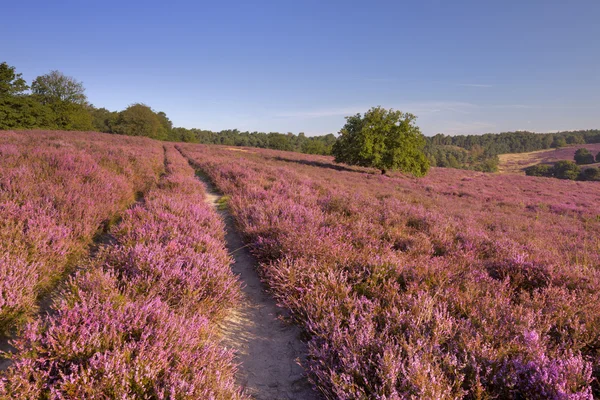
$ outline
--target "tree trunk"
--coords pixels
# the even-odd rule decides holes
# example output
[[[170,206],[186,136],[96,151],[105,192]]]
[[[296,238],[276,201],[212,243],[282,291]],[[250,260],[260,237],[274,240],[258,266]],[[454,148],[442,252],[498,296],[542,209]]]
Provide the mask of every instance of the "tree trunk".
[[[381,169],[382,176],[383,175],[385,175],[386,171],[385,169]]]

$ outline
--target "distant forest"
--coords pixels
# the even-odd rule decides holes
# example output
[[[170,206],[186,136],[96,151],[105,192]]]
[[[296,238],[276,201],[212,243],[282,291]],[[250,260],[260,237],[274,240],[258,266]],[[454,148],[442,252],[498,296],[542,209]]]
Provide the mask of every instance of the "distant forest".
[[[319,136],[307,136],[303,133],[252,132],[229,129],[216,132],[208,130],[175,127],[164,112],[158,112],[143,103],[133,104],[121,111],[111,111],[104,108],[98,108],[88,102],[83,84],[75,79],[56,71],[37,77],[29,86],[15,68],[4,62],[0,64],[0,129],[49,129],[83,131],[94,131],[130,135],[147,136],[159,140],[255,147],[323,155],[329,155],[337,137],[331,133]],[[527,152],[587,143],[600,143],[600,130],[587,130],[543,134],[522,131],[494,134],[449,136],[441,134],[426,138],[425,152],[432,166],[457,168],[493,172],[497,170],[499,154]]]
[[[524,131],[497,133],[489,133],[481,135],[460,135],[450,136],[439,134],[432,137],[427,137],[428,144],[425,150],[433,166],[471,169],[489,172],[495,172],[499,161],[497,155],[511,153],[521,153],[588,143],[600,143],[600,130],[591,130],[569,131],[554,133],[536,133]]]

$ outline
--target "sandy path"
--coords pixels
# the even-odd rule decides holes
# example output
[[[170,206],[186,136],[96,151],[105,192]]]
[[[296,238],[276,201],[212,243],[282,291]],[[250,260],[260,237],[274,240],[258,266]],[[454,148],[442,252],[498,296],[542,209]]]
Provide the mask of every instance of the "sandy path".
[[[223,345],[236,351],[237,360],[240,364],[236,379],[249,395],[256,399],[320,399],[321,397],[311,388],[298,361],[303,362],[307,353],[306,346],[299,338],[301,331],[294,325],[284,323],[277,316],[285,314],[267,293],[255,269],[256,261],[244,245],[242,238],[235,226],[233,218],[227,211],[218,209],[217,204],[220,197],[211,182],[200,177],[207,187],[206,201],[217,209],[226,224],[226,240],[227,248],[234,258],[232,269],[243,284],[243,296],[241,305],[230,313],[220,325],[223,338]]]

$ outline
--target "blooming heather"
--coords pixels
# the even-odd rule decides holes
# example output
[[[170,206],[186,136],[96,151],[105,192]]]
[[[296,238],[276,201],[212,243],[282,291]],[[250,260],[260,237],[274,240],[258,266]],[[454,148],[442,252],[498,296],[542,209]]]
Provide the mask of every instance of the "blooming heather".
[[[146,190],[154,184],[163,165],[163,147],[149,140],[124,138],[103,134],[59,132],[35,132],[0,132],[0,236],[0,334],[12,331],[35,313],[37,296],[52,287],[85,251],[93,236],[120,211],[133,201],[136,193]]]
[[[328,158],[254,149],[243,152],[199,145],[180,145],[182,153],[194,161],[229,198],[228,205],[261,264],[261,272],[280,304],[290,309],[309,334],[310,377],[329,398],[430,399],[483,398],[589,399],[599,394],[600,268],[600,191],[597,183],[553,181],[516,175],[496,175],[436,168],[423,180],[396,175],[383,177],[366,169],[342,167]]]
[[[17,350],[13,356],[14,363],[0,383],[0,395],[8,398],[97,399],[238,399],[244,397],[234,382],[233,352],[219,347],[213,322],[239,299],[239,285],[229,267],[230,259],[225,249],[223,224],[216,213],[203,201],[204,189],[183,157],[170,145],[165,150],[166,175],[162,177],[157,187],[146,194],[143,201],[125,212],[120,223],[111,230],[117,243],[105,247],[66,284],[53,307],[55,312],[28,325],[24,335],[14,343]]]

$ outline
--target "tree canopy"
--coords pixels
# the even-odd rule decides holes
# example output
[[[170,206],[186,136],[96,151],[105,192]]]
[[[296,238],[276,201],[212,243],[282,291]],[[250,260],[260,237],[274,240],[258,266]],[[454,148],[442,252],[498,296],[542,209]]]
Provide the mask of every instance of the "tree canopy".
[[[147,105],[141,103],[137,103],[131,105],[126,109],[120,113],[113,127],[115,133],[134,136],[145,136],[156,139],[166,139],[167,133],[165,128],[166,120],[166,114],[163,119]]]
[[[592,164],[595,162],[594,156],[593,155],[588,149],[584,148],[580,148],[575,152],[574,157],[575,162],[579,165]]]
[[[42,103],[46,104],[59,101],[83,105],[87,103],[87,98],[85,94],[85,90],[82,83],[71,77],[65,75],[59,71],[53,70],[47,74],[37,77],[33,82],[31,86],[32,93],[39,98]]]
[[[426,174],[429,168],[429,162],[423,151],[426,142],[424,137],[415,123],[416,117],[412,114],[391,109],[387,110],[381,107],[373,107],[362,116],[360,113],[346,118],[347,122],[341,130],[340,135],[333,147],[332,152],[337,162],[380,169],[384,173],[388,170],[398,170],[418,176],[422,176]]]
[[[27,85],[25,80],[22,78],[22,74],[15,72],[15,67],[10,66],[5,62],[0,63],[0,97],[14,96],[22,94],[30,88]]]

